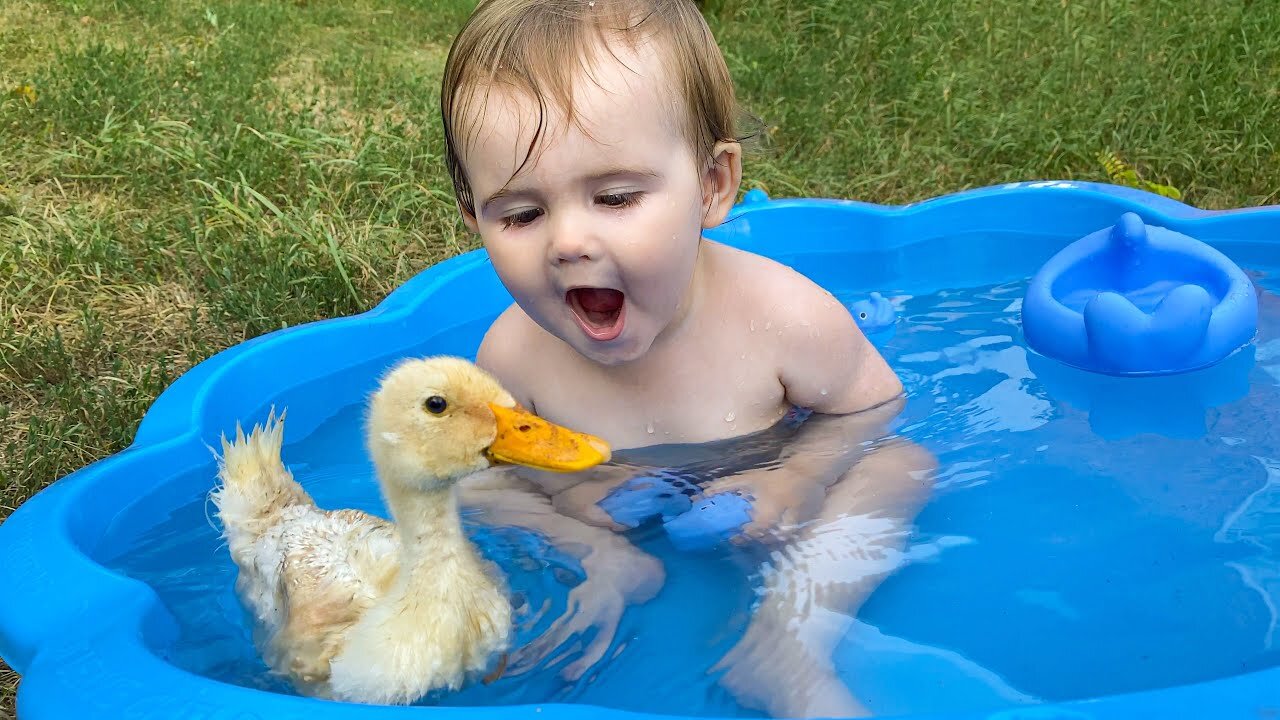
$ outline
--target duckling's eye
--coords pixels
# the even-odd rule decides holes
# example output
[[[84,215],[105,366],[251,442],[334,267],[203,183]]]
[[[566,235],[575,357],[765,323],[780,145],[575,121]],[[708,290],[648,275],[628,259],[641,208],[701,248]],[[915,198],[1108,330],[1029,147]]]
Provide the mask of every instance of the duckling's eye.
[[[865,319],[867,318],[867,314],[865,311],[861,311],[859,314],[860,319]]]
[[[436,395],[426,399],[424,403],[424,408],[429,412],[436,415],[443,413],[448,407],[447,401],[443,397]]]

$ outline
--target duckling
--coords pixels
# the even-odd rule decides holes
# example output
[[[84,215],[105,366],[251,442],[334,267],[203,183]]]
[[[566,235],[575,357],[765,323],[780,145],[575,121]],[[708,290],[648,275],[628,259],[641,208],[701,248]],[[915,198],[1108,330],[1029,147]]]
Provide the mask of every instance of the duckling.
[[[579,471],[609,460],[611,448],[601,439],[554,425],[523,410],[492,376],[459,357],[407,360],[388,372],[369,401],[365,439],[392,522],[353,509],[323,511],[294,479],[281,460],[284,416],[272,414],[246,437],[238,424],[234,442],[223,437],[217,485],[211,493],[231,555],[238,568],[237,592],[257,621],[256,639],[270,669],[289,678],[301,694],[362,703],[407,704],[440,687],[457,690],[508,648],[512,609],[504,591],[462,529],[455,491],[458,480],[496,464],[509,463],[562,472]]]

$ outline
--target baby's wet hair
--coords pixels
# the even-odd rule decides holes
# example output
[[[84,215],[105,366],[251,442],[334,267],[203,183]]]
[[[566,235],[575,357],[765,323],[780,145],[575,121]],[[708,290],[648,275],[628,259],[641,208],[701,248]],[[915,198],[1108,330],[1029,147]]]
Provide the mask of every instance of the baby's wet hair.
[[[442,82],[441,107],[446,146],[446,160],[460,208],[475,215],[474,199],[460,156],[469,139],[467,121],[479,126],[474,109],[482,107],[487,93],[494,88],[513,89],[533,99],[539,109],[535,131],[516,175],[534,158],[545,133],[548,107],[560,108],[568,122],[577,122],[573,106],[573,83],[582,78],[590,79],[594,63],[606,52],[616,58],[614,43],[623,43],[634,49],[647,42],[658,51],[674,93],[683,100],[682,130],[696,156],[710,161],[717,142],[747,140],[740,130],[752,120],[739,109],[728,67],[700,10],[692,0],[482,0],[458,34],[447,59]]]

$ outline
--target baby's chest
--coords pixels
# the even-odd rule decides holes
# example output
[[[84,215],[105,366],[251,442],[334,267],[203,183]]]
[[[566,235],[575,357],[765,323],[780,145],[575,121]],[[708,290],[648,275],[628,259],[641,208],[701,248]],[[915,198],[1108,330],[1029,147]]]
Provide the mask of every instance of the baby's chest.
[[[703,442],[746,434],[767,428],[777,422],[786,411],[785,392],[775,373],[758,368],[690,367],[663,374],[660,379],[633,383],[619,383],[603,377],[584,375],[564,389],[558,398],[539,400],[538,409],[573,426],[604,437],[618,447],[638,447],[657,444]]]

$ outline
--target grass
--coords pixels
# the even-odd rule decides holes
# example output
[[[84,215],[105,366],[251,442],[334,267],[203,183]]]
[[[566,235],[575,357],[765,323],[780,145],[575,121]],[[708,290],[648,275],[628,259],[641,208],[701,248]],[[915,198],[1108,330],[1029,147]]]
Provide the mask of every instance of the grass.
[[[3,0],[0,4],[0,335],[0,520],[48,482],[127,445],[144,410],[173,377],[222,348],[275,328],[368,309],[405,279],[429,264],[475,246],[455,216],[436,114],[438,83],[449,41],[473,1],[355,0],[349,3],[249,0],[145,2]],[[1186,0],[1063,0],[1030,5],[1012,0],[917,3],[910,0],[704,0],[747,107],[764,121],[764,151],[748,159],[745,184],[778,195],[838,196],[896,204],[981,185],[1037,178],[1108,179],[1104,155],[1119,157],[1142,180],[1178,189],[1184,200],[1204,208],[1266,204],[1280,198],[1280,6],[1249,0],[1197,3]],[[11,713],[16,677],[0,664],[0,718]]]

